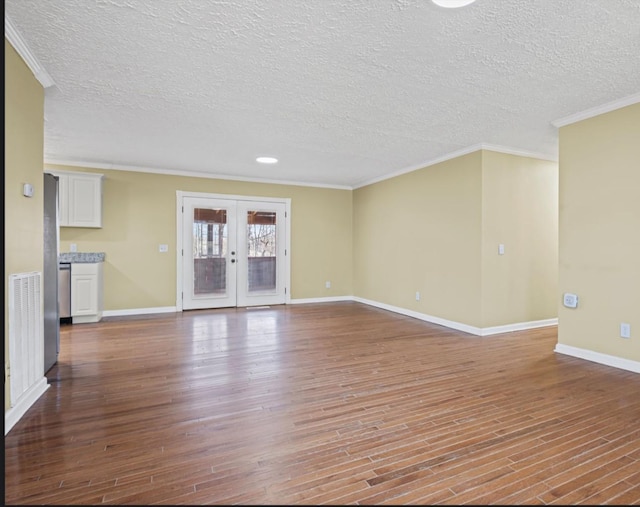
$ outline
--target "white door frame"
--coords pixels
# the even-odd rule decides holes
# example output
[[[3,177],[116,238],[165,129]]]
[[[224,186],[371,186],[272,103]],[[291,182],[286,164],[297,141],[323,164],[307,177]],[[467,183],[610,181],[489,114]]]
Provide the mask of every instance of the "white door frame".
[[[291,248],[291,198],[276,198],[270,197],[207,193],[183,191],[177,190],[176,195],[176,304],[176,311],[183,311],[182,288],[183,290],[183,224],[182,215],[183,197],[190,197],[233,200],[240,201],[254,201],[265,202],[284,203],[286,212],[285,219],[285,229],[286,233],[285,244],[284,274],[285,292],[285,304],[291,304],[291,294],[290,285],[291,274],[290,270]]]

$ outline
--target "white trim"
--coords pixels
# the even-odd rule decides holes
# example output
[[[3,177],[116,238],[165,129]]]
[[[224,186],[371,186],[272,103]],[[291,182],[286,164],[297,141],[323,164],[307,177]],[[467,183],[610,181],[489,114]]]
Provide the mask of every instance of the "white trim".
[[[497,334],[537,328],[557,325],[558,321],[557,318],[517,323],[491,327],[481,328],[414,311],[399,307],[357,297],[353,297],[354,301],[359,302],[432,323],[444,326],[453,329],[482,337]]]
[[[352,298],[355,301],[404,315],[439,325],[478,336],[482,336],[482,329],[476,327],[461,323],[418,312],[399,307],[357,297]]]
[[[369,180],[351,186],[347,185],[339,185],[280,180],[264,179],[205,173],[194,171],[161,169],[84,161],[61,160],[45,157],[44,161],[45,165],[57,165],[106,170],[115,170],[166,175],[193,177],[212,179],[239,181],[290,186],[326,188],[342,190],[353,190],[418,170],[481,150],[491,151],[525,157],[557,162],[557,158],[550,157],[545,154],[485,143],[479,143],[409,167]],[[53,171],[58,169],[49,168]]]
[[[558,325],[558,318],[526,322],[483,328],[479,328],[429,315],[374,301],[352,296],[340,296],[292,299],[289,291],[287,291],[287,300],[285,304],[304,304],[338,302],[357,302],[387,310],[421,320],[479,336],[486,336],[503,333]],[[169,306],[165,307],[157,307],[103,311],[103,317],[169,313],[177,312],[183,309],[176,306]]]
[[[103,311],[102,316],[105,317],[121,316],[138,315],[151,314],[170,313],[174,313],[177,311],[175,306],[167,306],[165,307],[153,307],[143,308],[127,309],[113,310]]]
[[[254,178],[189,171],[183,170],[161,169],[105,163],[98,163],[86,161],[76,161],[52,159],[45,156],[44,161],[45,165],[58,165],[89,168],[107,170],[114,170],[157,174],[164,175],[194,177],[209,179],[213,179],[239,181],[290,186],[314,187],[347,190],[352,190],[352,187],[344,185],[335,185],[294,181]]]
[[[489,151],[518,156],[522,157],[531,158],[553,162],[558,162],[557,154],[555,157],[550,157],[547,155],[541,153],[518,149],[497,145],[482,143],[482,150]]]
[[[551,125],[557,128],[563,127],[574,123],[600,115],[640,102],[640,93],[636,93],[626,97],[580,112],[566,116],[551,122]]]
[[[79,174],[89,174],[93,175],[97,177],[104,178],[104,174],[100,173],[81,173],[77,171],[72,171],[62,170],[55,168],[45,166],[44,172],[55,175],[65,175],[76,176]]]
[[[286,209],[285,233],[286,237],[285,250],[286,248],[285,257],[286,257],[285,264],[286,267],[285,272],[285,304],[291,304],[291,232],[291,198],[285,198]]]
[[[553,351],[559,353],[609,366],[630,371],[636,373],[640,373],[640,362],[596,352],[589,350],[566,345],[558,343]]]
[[[466,155],[482,149],[482,144],[478,144],[449,153],[437,158],[422,162],[376,178],[371,179],[355,185],[351,188],[356,189],[376,183],[431,166],[448,160]]]
[[[440,157],[407,167],[398,171],[357,184],[351,188],[356,189],[386,180],[408,173],[422,169],[456,158],[481,150],[491,151],[513,155],[550,161],[557,162],[557,158],[553,158],[543,154],[534,152],[490,144],[484,143],[480,143],[444,155]]]
[[[55,85],[55,82],[31,51],[23,38],[7,14],[5,13],[4,22],[5,20],[5,37],[24,61],[36,78],[45,89]]]
[[[44,393],[50,386],[47,382],[47,378],[43,376],[40,380],[35,383],[26,391],[22,394],[15,405],[9,409],[5,411],[5,420],[4,435],[6,436],[13,427],[23,416],[27,411]]]
[[[263,202],[284,203],[286,216],[285,225],[285,247],[286,251],[284,280],[285,286],[285,304],[291,304],[291,198],[286,198],[209,193],[176,190],[176,283],[176,311],[180,312],[183,311],[182,291],[183,285],[183,258],[182,254],[183,226],[182,206],[184,197],[206,198],[242,201],[254,201]]]
[[[176,196],[182,206],[182,198],[186,197],[219,199],[228,200],[253,201],[263,202],[284,203],[288,202],[290,205],[291,198],[285,198],[262,196],[250,196],[244,195],[224,194],[201,192],[184,191],[176,190]]]
[[[340,302],[347,302],[354,301],[353,296],[336,296],[332,297],[307,298],[292,299],[289,304],[304,304],[317,303]]]
[[[486,336],[496,334],[524,330],[553,326],[558,325],[558,319],[556,318],[541,320],[524,322],[518,323],[498,326],[483,328],[481,330],[482,336]]]
[[[183,195],[185,192],[178,190],[176,192],[176,274],[176,312],[183,312],[183,297],[182,293],[183,285],[183,202]]]

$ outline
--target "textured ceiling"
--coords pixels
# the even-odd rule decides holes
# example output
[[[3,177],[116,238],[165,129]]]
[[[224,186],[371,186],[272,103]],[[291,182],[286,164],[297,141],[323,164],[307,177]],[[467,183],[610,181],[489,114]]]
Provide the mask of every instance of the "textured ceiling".
[[[45,161],[201,173],[228,177],[352,187],[425,164],[479,144],[498,146],[557,160],[557,129],[551,125],[554,120],[633,95],[640,91],[640,0],[481,0],[463,9],[443,9],[423,0],[5,0],[5,14],[35,57],[56,84],[45,89]],[[277,165],[265,166],[254,162],[260,154],[280,158]]]

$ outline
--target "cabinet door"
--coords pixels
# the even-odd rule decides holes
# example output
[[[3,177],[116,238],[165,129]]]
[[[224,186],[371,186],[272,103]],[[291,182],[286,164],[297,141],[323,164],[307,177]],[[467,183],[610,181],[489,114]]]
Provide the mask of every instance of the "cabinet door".
[[[98,290],[97,275],[72,275],[71,302],[71,310],[72,316],[94,315],[98,313],[98,303],[97,298]]]
[[[58,178],[58,196],[59,216],[59,220],[60,226],[69,226],[69,180],[67,174],[55,174]]]
[[[47,170],[59,178],[59,188],[58,192],[59,206],[59,221],[61,227],[83,227],[98,228],[102,227],[102,183],[103,175],[96,173],[87,173]]]
[[[82,174],[68,175],[69,211],[69,217],[68,221],[70,226],[83,227],[102,227],[102,220],[101,216],[102,200],[101,178],[94,175]]]

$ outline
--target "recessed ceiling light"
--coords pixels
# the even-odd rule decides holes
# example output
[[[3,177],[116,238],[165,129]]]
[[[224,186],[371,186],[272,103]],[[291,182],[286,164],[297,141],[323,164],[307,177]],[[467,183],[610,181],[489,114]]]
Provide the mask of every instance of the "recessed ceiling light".
[[[267,164],[274,164],[278,162],[278,159],[271,157],[257,157],[256,160],[257,162]]]
[[[463,7],[470,4],[476,0],[431,0],[437,5],[446,8],[454,8]]]

